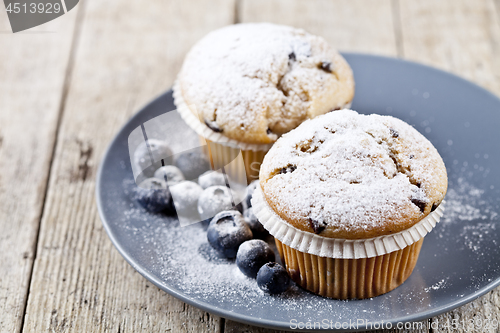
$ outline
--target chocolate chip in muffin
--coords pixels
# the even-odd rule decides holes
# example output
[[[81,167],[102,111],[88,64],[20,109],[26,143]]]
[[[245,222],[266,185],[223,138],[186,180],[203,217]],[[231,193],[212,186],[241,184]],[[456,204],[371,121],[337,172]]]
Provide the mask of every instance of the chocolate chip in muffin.
[[[266,133],[269,134],[267,135],[272,134],[272,130],[269,128],[267,128]]]
[[[297,168],[296,165],[290,165],[290,164],[285,167],[276,169],[272,172],[271,178],[275,177],[277,175],[281,174],[285,174],[294,172]]]
[[[319,68],[328,73],[332,73],[331,64],[330,62],[324,61],[319,65]]]
[[[414,156],[412,153],[410,156],[409,154],[409,159],[413,159],[414,157]]]
[[[324,140],[320,140],[315,142],[309,141],[303,142],[297,145],[296,148],[297,149],[301,151],[303,153],[312,153],[316,152],[319,148],[320,144],[321,144],[325,141]]]
[[[288,56],[289,60],[292,61],[296,61],[296,56],[294,52],[291,52]]]
[[[424,201],[418,198],[412,198],[411,201],[414,204],[420,209],[422,213],[425,211],[426,205],[427,203]]]
[[[431,208],[431,212],[435,211],[437,209],[438,205],[437,203],[433,203],[432,207]]]
[[[390,128],[390,132],[392,137],[394,138],[398,138],[399,137],[399,133],[395,130],[396,129]]]
[[[205,124],[213,131],[219,133],[223,131],[217,124],[215,121],[213,121],[205,120]]]
[[[279,173],[282,174],[291,173],[296,170],[297,167],[294,165],[288,165],[288,166],[281,169]]]
[[[315,220],[311,218],[309,218],[309,224],[312,229],[313,229],[316,234],[320,234],[325,228],[326,226],[318,221]]]

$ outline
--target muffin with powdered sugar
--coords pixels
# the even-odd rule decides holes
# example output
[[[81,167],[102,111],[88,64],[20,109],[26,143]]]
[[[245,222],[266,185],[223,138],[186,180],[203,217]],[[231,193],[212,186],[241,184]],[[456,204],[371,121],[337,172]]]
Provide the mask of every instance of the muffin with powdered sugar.
[[[300,285],[320,295],[337,298],[360,298],[371,297],[390,291],[405,281],[415,266],[424,235],[433,228],[442,213],[441,203],[447,191],[447,172],[439,153],[425,137],[407,123],[389,116],[362,115],[350,110],[341,110],[305,122],[279,139],[266,155],[260,171],[260,183],[253,198],[254,213],[274,237],[292,278]]]
[[[350,105],[354,94],[354,82],[352,72],[346,61],[323,38],[309,34],[301,29],[266,23],[253,23],[228,26],[210,33],[196,44],[187,55],[174,88],[175,103],[185,121],[211,144],[242,150],[248,174],[257,175],[258,165],[251,166],[252,162],[261,162],[265,153],[278,137],[296,127],[305,120]],[[212,155],[215,151],[221,147],[211,149]]]

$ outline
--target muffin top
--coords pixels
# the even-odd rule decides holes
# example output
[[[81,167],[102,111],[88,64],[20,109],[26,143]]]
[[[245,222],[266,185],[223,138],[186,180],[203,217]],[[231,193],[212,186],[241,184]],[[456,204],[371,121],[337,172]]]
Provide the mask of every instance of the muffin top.
[[[424,218],[441,203],[447,191],[447,172],[439,153],[427,139],[407,123],[393,117],[376,115],[361,115],[351,110],[340,110],[304,122],[299,127],[284,135],[275,143],[265,157],[260,170],[260,183],[265,200],[278,215],[296,228],[326,237],[348,239],[363,239],[392,234],[409,228]]]
[[[309,34],[300,29],[266,23],[232,25],[212,32],[199,41],[190,51],[186,57],[178,77],[178,84],[182,98],[189,108],[208,128],[229,138],[252,144],[271,144],[282,134],[296,127],[306,119],[311,118],[329,111],[342,108],[350,103],[354,94],[354,82],[352,72],[348,64],[323,38]]]

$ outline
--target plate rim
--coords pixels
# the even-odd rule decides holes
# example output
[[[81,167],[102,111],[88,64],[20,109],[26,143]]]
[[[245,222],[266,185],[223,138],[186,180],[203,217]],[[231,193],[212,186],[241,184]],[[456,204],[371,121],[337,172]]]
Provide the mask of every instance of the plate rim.
[[[147,109],[164,98],[172,94],[172,88],[158,95],[141,107],[120,128],[108,145],[101,159],[96,176],[95,193],[98,212],[102,223],[107,234],[114,246],[127,263],[146,279],[165,292],[186,303],[202,310],[224,318],[255,326],[288,331],[292,330],[287,322],[254,317],[221,309],[209,303],[192,298],[179,290],[168,286],[145,269],[125,251],[114,235],[109,224],[104,215],[103,199],[100,191],[103,181],[103,167],[109,156],[112,148],[119,143],[118,139],[123,129],[129,124],[134,121]],[[500,285],[500,276],[478,290],[477,290],[448,304],[437,307],[416,314],[382,321],[386,323],[413,322],[423,321],[450,311],[470,302],[484,295]],[[466,84],[477,91],[484,93],[497,100],[500,106],[500,97],[487,89],[475,83],[453,73],[425,64],[410,60],[382,55],[354,52],[340,52],[344,57],[376,58],[383,61],[394,61],[400,64],[410,65],[437,72],[438,74],[447,76]],[[357,327],[356,331],[365,331],[370,329],[366,325]],[[298,332],[311,332],[317,330],[299,329],[292,329]],[[346,332],[354,331],[347,329],[335,329],[331,331]]]

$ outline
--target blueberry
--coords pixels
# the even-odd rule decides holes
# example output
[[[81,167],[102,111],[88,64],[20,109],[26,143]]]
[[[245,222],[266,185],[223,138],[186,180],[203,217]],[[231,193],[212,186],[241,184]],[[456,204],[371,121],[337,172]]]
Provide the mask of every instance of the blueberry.
[[[275,255],[273,251],[270,247],[265,241],[257,239],[253,239],[242,243],[238,249],[236,259],[236,263],[241,272],[247,276],[252,278],[256,278],[258,271],[264,264],[275,261]]]
[[[256,187],[259,183],[259,181],[257,180],[253,180],[247,187],[245,193],[245,197],[242,203],[245,210],[251,207],[252,207],[251,200],[253,193],[254,192]]]
[[[212,219],[216,214],[223,211],[232,209],[233,205],[232,192],[225,186],[211,186],[204,190],[200,196],[198,202],[198,211],[202,220]]]
[[[277,294],[281,293],[285,291],[290,287],[291,281],[289,276],[285,268],[276,262],[267,263],[260,268],[257,274],[257,283],[260,289],[267,293],[272,294]]]
[[[178,216],[183,217],[190,219],[199,219],[198,210],[197,211],[198,199],[204,190],[196,183],[188,181],[183,181],[181,182],[170,186],[170,190],[172,197],[173,202]]]
[[[226,181],[224,176],[222,173],[215,171],[210,170],[206,172],[199,176],[198,181],[199,185],[204,189],[208,188],[208,187],[220,185],[222,186],[226,186]]]
[[[180,170],[176,167],[172,165],[168,165],[161,167],[155,171],[154,176],[156,178],[161,179],[167,181],[167,184],[172,185],[176,183],[178,183],[185,180],[184,176]]]
[[[154,172],[150,167],[154,163],[158,163],[163,159],[165,164],[172,164],[173,161],[172,152],[166,143],[163,141],[155,139],[149,139],[138,146],[134,153],[134,163],[137,170],[144,172],[146,177],[152,177]],[[151,154],[154,160],[155,161],[151,161]]]
[[[181,171],[184,175],[187,180],[193,180],[197,179],[200,175],[210,169],[210,164],[206,156],[200,152],[196,151],[196,152],[191,151],[180,154],[176,159],[175,164]]]
[[[162,180],[155,178],[149,178],[141,182],[138,186],[134,188],[134,196],[140,205],[144,207],[148,211],[156,213],[162,211],[166,209],[171,209],[172,207],[171,195],[165,182]]]
[[[269,234],[269,233],[263,226],[257,218],[253,212],[253,207],[249,207],[251,208],[247,208],[244,212],[244,216],[245,220],[249,226],[255,238],[266,238]]]
[[[251,231],[240,212],[233,210],[219,212],[212,220],[207,230],[207,238],[210,245],[222,256],[228,258],[235,258],[237,253],[238,247],[244,242],[253,238],[253,236]]]

